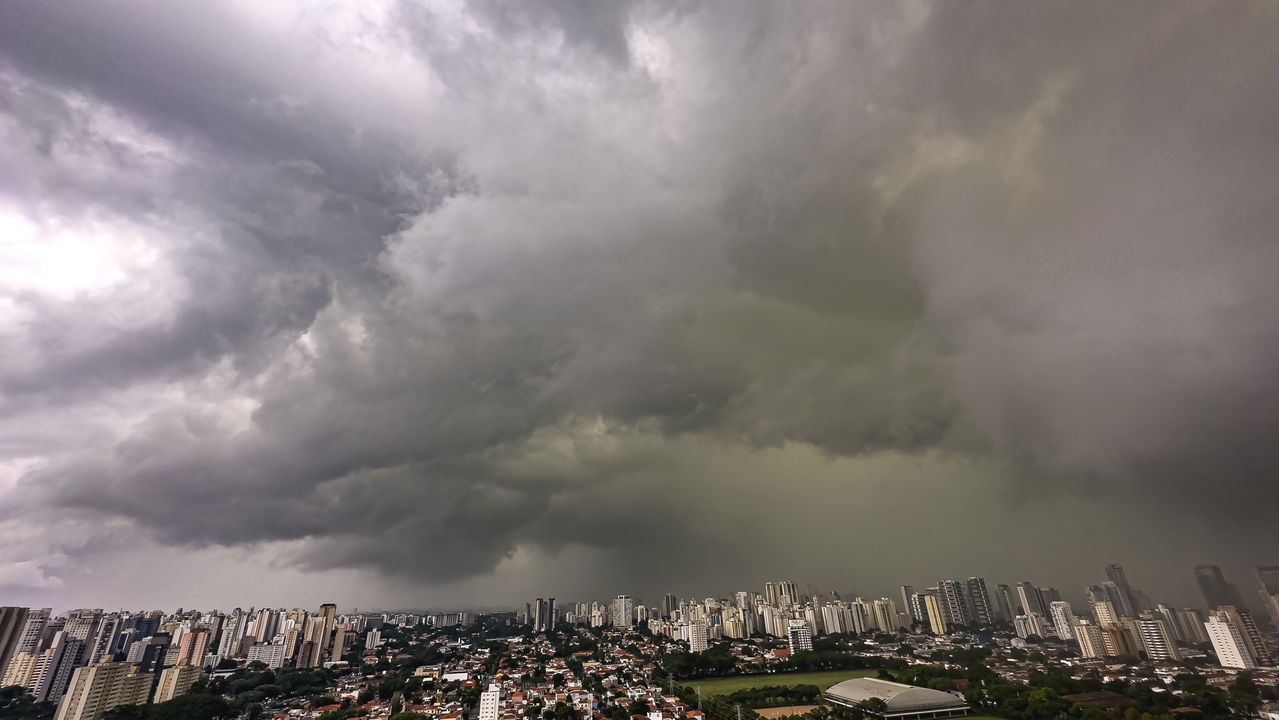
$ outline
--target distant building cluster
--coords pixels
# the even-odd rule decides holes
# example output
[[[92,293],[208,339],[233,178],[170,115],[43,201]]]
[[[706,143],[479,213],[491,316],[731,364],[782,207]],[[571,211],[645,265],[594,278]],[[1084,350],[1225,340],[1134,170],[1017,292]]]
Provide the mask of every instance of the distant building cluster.
[[[983,636],[1013,650],[1046,640],[1071,663],[1163,663],[1171,673],[1189,660],[1206,665],[1209,646],[1221,671],[1272,668],[1276,665],[1272,623],[1279,623],[1279,566],[1257,568],[1258,600],[1250,605],[1217,566],[1197,566],[1194,573],[1208,610],[1156,603],[1129,581],[1121,565],[1105,568],[1107,579],[1085,588],[1083,606],[1072,606],[1058,590],[1026,581],[990,586],[984,578],[944,579],[921,589],[904,584],[896,597],[867,598],[803,589],[791,580],[765,582],[761,592],[739,591],[730,598],[685,599],[669,593],[652,606],[624,593],[603,602],[558,604],[555,597],[536,598],[519,613],[494,613],[484,617],[495,628],[523,627],[542,638],[563,631],[594,639],[606,634],[648,638],[649,661],[629,670],[635,678],[653,669],[652,661],[671,649],[700,654],[728,639],[741,666],[780,661],[815,648],[816,639],[831,635],[872,636],[880,658],[897,658],[900,647],[947,647]],[[316,610],[278,608],[117,612],[81,608],[56,617],[49,608],[0,607],[0,686],[20,686],[37,701],[57,704],[57,720],[97,720],[115,706],[168,701],[186,693],[211,674],[246,668],[358,668],[403,651],[404,638],[445,628],[476,626],[478,616],[474,612],[338,614],[335,604],[323,604]],[[480,720],[505,720],[531,696],[506,683],[479,685],[473,662],[457,677],[438,673],[443,682],[467,680],[475,694]],[[927,695],[874,681],[844,685],[844,699],[877,693],[898,699],[904,717],[926,706]],[[609,656],[599,650],[578,652],[589,682],[622,682]],[[694,717],[670,697],[643,686],[631,698],[656,708],[680,708],[675,717]],[[599,700],[582,686],[557,686],[551,696],[575,706]],[[482,660],[478,652],[461,646],[448,651]],[[546,650],[527,648],[534,658]]]
[[[377,646],[377,627],[384,623],[398,625],[456,625],[473,623],[475,615],[469,612],[428,615],[397,614],[374,618],[367,615],[338,615],[335,604],[323,604],[317,611],[262,608],[224,612],[177,611],[167,615],[161,612],[105,612],[100,609],[78,609],[56,618],[49,608],[0,607],[0,687],[22,686],[37,701],[58,704],[56,720],[96,720],[113,706],[166,701],[185,693],[202,677],[225,661],[260,662],[267,668],[335,666],[345,663],[343,657],[363,632],[366,647]]]
[[[1146,657],[1153,660],[1181,660],[1184,648],[1210,641],[1223,667],[1247,669],[1272,665],[1276,662],[1258,625],[1239,592],[1217,566],[1197,566],[1193,572],[1210,611],[1156,603],[1129,582],[1122,565],[1106,566],[1106,580],[1085,588],[1085,606],[1079,614],[1057,589],[1026,581],[995,585],[993,593],[984,578],[945,579],[923,589],[902,585],[898,598],[841,598],[839,593],[803,592],[793,580],[765,582],[762,592],[738,591],[731,599],[707,598],[697,602],[666,594],[659,607],[638,604],[628,595],[619,595],[610,603],[576,603],[560,614],[553,597],[526,606],[526,620],[538,631],[547,631],[559,622],[592,627],[626,627],[645,620],[651,632],[684,642],[691,652],[703,652],[721,639],[737,639],[760,635],[785,639],[791,651],[812,650],[814,637],[833,634],[920,629],[936,636],[1008,623],[1019,639],[1053,638],[1077,644],[1081,658]],[[1279,565],[1256,569],[1261,603],[1274,622],[1279,622]]]

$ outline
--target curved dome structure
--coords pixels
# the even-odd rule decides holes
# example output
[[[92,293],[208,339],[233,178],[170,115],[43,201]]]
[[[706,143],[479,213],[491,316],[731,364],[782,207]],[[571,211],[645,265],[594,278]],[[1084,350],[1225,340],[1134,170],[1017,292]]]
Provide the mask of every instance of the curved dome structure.
[[[872,678],[857,678],[841,682],[829,688],[824,694],[826,700],[837,705],[852,706],[870,699],[881,699],[885,705],[884,711],[874,713],[883,718],[940,718],[968,715],[969,708],[963,700],[950,693]]]

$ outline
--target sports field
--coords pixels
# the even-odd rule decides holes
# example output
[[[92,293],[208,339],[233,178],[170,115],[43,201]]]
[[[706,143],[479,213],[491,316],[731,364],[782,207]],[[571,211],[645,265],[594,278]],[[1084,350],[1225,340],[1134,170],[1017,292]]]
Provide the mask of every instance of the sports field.
[[[703,695],[725,695],[740,690],[758,687],[771,686],[816,685],[824,691],[834,684],[851,678],[874,677],[878,671],[874,669],[853,670],[800,673],[784,673],[737,676],[687,681],[682,684],[701,689]]]

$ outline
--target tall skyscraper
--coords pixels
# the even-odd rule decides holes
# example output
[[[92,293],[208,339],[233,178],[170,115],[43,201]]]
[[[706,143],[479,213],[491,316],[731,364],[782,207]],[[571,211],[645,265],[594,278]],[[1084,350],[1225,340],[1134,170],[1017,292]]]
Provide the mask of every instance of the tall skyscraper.
[[[1048,612],[1046,605],[1043,600],[1039,588],[1030,582],[1023,581],[1017,583],[1017,594],[1021,609],[1021,614],[1028,615],[1034,613],[1046,617]]]
[[[1231,605],[1237,607],[1242,607],[1243,603],[1237,588],[1227,580],[1219,567],[1214,565],[1199,565],[1194,568],[1194,572],[1197,583],[1210,610],[1222,606]]]
[[[874,601],[872,607],[876,624],[880,629],[886,632],[895,632],[897,629],[897,611],[894,602],[889,598],[884,597]]]
[[[1140,607],[1133,589],[1129,586],[1124,569],[1119,564],[1106,565],[1106,572],[1109,580],[1114,586],[1118,602],[1118,608],[1123,616],[1136,617],[1144,608]]]
[[[313,643],[311,658],[309,665],[313,667],[318,666],[324,661],[325,655],[331,648],[331,637],[336,624],[336,605],[332,603],[325,603],[320,606],[315,627],[315,635],[310,639]]]
[[[812,639],[812,631],[808,623],[802,620],[790,620],[788,624],[787,635],[788,646],[792,652],[809,651],[813,650]]]
[[[1182,624],[1181,619],[1175,609],[1161,603],[1155,607],[1154,614],[1163,619],[1169,631],[1175,640],[1181,642],[1191,642]]]
[[[69,636],[63,631],[59,631],[55,635],[52,645],[46,653],[46,660],[43,666],[42,673],[35,684],[32,694],[38,702],[59,702],[70,684],[72,674],[78,663],[79,657],[84,645],[83,641]]]
[[[45,608],[30,611],[24,625],[22,635],[17,648],[17,652],[35,653],[43,649],[42,644],[51,614],[51,608]]]
[[[1196,608],[1183,608],[1176,611],[1180,624],[1188,642],[1195,643],[1210,642],[1204,627],[1204,615]]]
[[[979,577],[969,577],[966,582],[966,593],[972,616],[971,621],[983,626],[992,624],[997,618],[993,608],[985,580]]]
[[[1109,601],[1099,601],[1093,603],[1092,609],[1094,618],[1099,626],[1105,627],[1119,624],[1120,617],[1113,603]]]
[[[1279,625],[1279,566],[1263,566],[1256,568],[1259,595],[1266,612],[1271,616],[1272,621]]]
[[[612,623],[615,627],[626,628],[631,627],[634,623],[634,603],[632,598],[628,595],[618,595],[612,602],[612,610],[611,615]]]
[[[197,628],[184,634],[179,642],[179,651],[175,662],[180,665],[187,664],[199,667],[203,664],[204,658],[207,650],[209,634],[205,628]]]
[[[202,673],[198,666],[181,664],[165,669],[161,672],[156,690],[154,702],[158,703],[165,702],[179,696],[187,693],[197,680],[201,677]]]
[[[938,590],[947,626],[952,627],[958,627],[966,625],[970,622],[970,616],[964,584],[954,580],[943,580],[938,583]]]
[[[1152,660],[1180,660],[1180,654],[1167,624],[1163,618],[1146,615],[1136,619],[1137,630],[1142,644],[1145,648],[1148,656]]]
[[[998,619],[1005,621],[1010,622],[1015,614],[1015,609],[1017,605],[1014,601],[1010,588],[1006,583],[997,585],[995,596]]]
[[[901,585],[900,590],[903,610],[910,615],[912,622],[917,621],[920,619],[915,611],[914,606],[913,597],[915,593],[911,585]]]
[[[1064,601],[1055,601],[1050,604],[1051,619],[1056,636],[1063,640],[1074,640],[1074,628],[1076,621],[1069,604]]]
[[[1250,669],[1257,666],[1245,644],[1242,630],[1233,623],[1224,615],[1213,611],[1205,622],[1205,629],[1214,649],[1219,665],[1227,668]]]
[[[92,639],[92,643],[87,649],[86,664],[95,664],[99,662],[115,660],[123,620],[117,612],[104,617],[99,625],[96,637]]]
[[[1279,566],[1262,566],[1256,568],[1256,574],[1260,591],[1266,596],[1279,594]]]
[[[0,606],[0,674],[9,661],[17,652],[22,643],[23,631],[26,625],[29,609],[24,607]]]
[[[536,598],[534,605],[534,619],[533,623],[535,632],[548,632],[554,628],[556,621],[556,611],[555,604],[556,600],[553,596],[549,598]]]
[[[1222,606],[1214,612],[1224,617],[1234,626],[1240,630],[1246,648],[1255,664],[1259,666],[1268,666],[1274,664],[1273,658],[1267,645],[1250,611],[1245,608],[1232,606]]]
[[[152,688],[152,677],[137,671],[137,666],[123,662],[109,662],[100,664],[80,667],[74,670],[69,689],[58,705],[55,720],[99,720],[108,710],[123,705],[143,705],[148,701]]]
[[[792,581],[782,581],[780,584],[782,588],[782,592],[784,596],[783,600],[787,600],[792,604],[798,604],[804,601],[804,597],[800,592],[796,583]]]
[[[944,635],[950,631],[946,621],[946,615],[935,588],[931,588],[923,593],[924,607],[931,631],[937,635]]]
[[[688,643],[690,652],[697,653],[705,651],[709,646],[708,624],[703,620],[699,619],[680,623],[678,627],[678,638]]]
[[[1080,655],[1085,658],[1103,658],[1106,654],[1103,629],[1094,624],[1081,620],[1072,629],[1080,648]]]

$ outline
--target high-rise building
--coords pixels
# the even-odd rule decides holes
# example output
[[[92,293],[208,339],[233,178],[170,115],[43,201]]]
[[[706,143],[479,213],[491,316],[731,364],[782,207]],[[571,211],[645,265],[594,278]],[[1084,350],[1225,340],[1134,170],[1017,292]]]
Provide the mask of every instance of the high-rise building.
[[[1249,669],[1255,668],[1256,664],[1246,646],[1241,629],[1231,622],[1227,616],[1213,611],[1205,622],[1205,628],[1218,659],[1218,664],[1227,668]]]
[[[1180,655],[1174,639],[1164,618],[1145,615],[1136,620],[1137,629],[1142,643],[1150,660],[1180,660]]]
[[[1242,607],[1228,606],[1221,606],[1215,612],[1224,617],[1234,626],[1240,630],[1245,646],[1256,666],[1269,666],[1274,664],[1270,651],[1261,634],[1250,611]]]
[[[247,619],[240,609],[236,608],[227,618],[224,623],[221,637],[218,645],[217,654],[223,658],[235,657],[239,651],[240,640],[245,636]]]
[[[1012,598],[1011,590],[1007,584],[998,584],[996,590],[995,596],[998,619],[1010,622],[1015,614],[1014,610],[1016,606]]]
[[[165,669],[161,672],[155,695],[154,702],[158,703],[165,702],[179,696],[186,694],[194,684],[202,675],[199,665],[190,665],[180,664]]]
[[[102,618],[95,637],[87,649],[86,664],[93,664],[106,661],[113,661],[118,648],[117,643],[120,637],[120,629],[124,621],[116,612]]]
[[[481,693],[479,703],[477,720],[498,720],[500,714],[502,690],[500,685],[496,684],[492,684],[485,692]]]
[[[1023,614],[1019,614],[1013,618],[1013,625],[1016,636],[1023,639],[1027,638],[1034,633],[1030,624],[1030,616]]]
[[[1238,607],[1243,607],[1242,599],[1236,586],[1227,580],[1219,567],[1214,565],[1199,565],[1194,568],[1194,572],[1197,583],[1209,608],[1212,609],[1228,605]]]
[[[311,656],[308,666],[313,667],[321,665],[325,656],[326,651],[331,651],[331,636],[336,624],[336,605],[332,603],[325,603],[320,606],[314,629],[314,634],[310,639],[314,644],[312,649]]]
[[[25,652],[33,654],[44,649],[43,642],[51,613],[50,607],[37,610],[33,610],[29,612],[23,627],[22,634],[16,652]]]
[[[10,660],[17,652],[22,642],[23,632],[29,612],[29,608],[6,606],[0,608],[0,672],[2,672]]]
[[[966,593],[969,607],[971,611],[971,621],[983,626],[990,625],[997,619],[991,601],[985,580],[979,577],[969,577],[966,582]]]
[[[679,599],[675,594],[667,593],[664,597],[662,618],[669,619],[674,616],[679,607]],[[738,592],[738,607],[744,607],[741,595],[745,594]]]
[[[1046,617],[1037,613],[1031,613],[1028,615],[1019,615],[1015,617],[1013,622],[1015,631],[1018,636],[1022,638],[1028,638],[1033,635],[1042,638],[1048,636],[1050,626]]]
[[[916,621],[921,619],[915,610],[914,605],[913,598],[915,594],[912,585],[901,585],[900,590],[903,610],[909,614],[912,622]]]
[[[1024,581],[1017,583],[1017,594],[1021,609],[1021,614],[1029,616],[1032,612],[1046,617],[1048,611],[1040,593],[1040,589],[1032,583]]]
[[[1102,628],[1085,620],[1078,620],[1076,624],[1072,630],[1079,645],[1081,656],[1085,658],[1103,658],[1106,654],[1104,636]]]
[[[52,645],[45,653],[47,658],[42,667],[37,668],[41,673],[35,684],[32,694],[38,702],[59,702],[69,685],[84,645],[84,641],[68,636],[65,631],[58,631],[55,635]]]
[[[634,602],[630,595],[618,595],[612,602],[611,618],[612,623],[615,627],[626,628],[631,627],[634,623]]]
[[[1279,594],[1279,565],[1275,566],[1261,566],[1256,568],[1256,574],[1260,591],[1263,595],[1267,596]]]
[[[247,654],[247,663],[261,662],[269,669],[273,670],[283,667],[285,660],[285,646],[281,643],[274,644],[256,644],[250,647]],[[379,630],[370,630],[369,635],[376,635]]]
[[[873,629],[873,619],[870,607],[862,598],[858,597],[848,603],[850,626],[850,631],[861,634]]]
[[[554,629],[556,621],[555,597],[548,598],[536,598],[534,606],[534,632],[548,632]]]
[[[688,643],[690,652],[698,653],[707,650],[709,645],[707,622],[699,619],[680,623],[678,627],[678,638]]]
[[[70,682],[70,688],[58,704],[55,720],[99,720],[108,710],[123,705],[141,705],[147,703],[152,687],[152,677],[137,671],[137,666],[123,662],[108,662],[76,668]]]
[[[1118,601],[1118,608],[1123,615],[1129,617],[1136,617],[1144,608],[1140,607],[1136,594],[1129,584],[1124,569],[1118,564],[1106,565],[1106,571],[1109,581],[1113,584]]]
[[[1119,624],[1120,617],[1112,603],[1108,601],[1093,602],[1093,615],[1098,625],[1104,627]]]
[[[783,603],[788,603],[792,605],[799,604],[805,600],[800,593],[796,583],[792,581],[782,581],[778,583],[781,589],[781,599]]]
[[[886,632],[894,632],[898,629],[897,618],[897,610],[894,602],[890,598],[884,597],[874,601],[872,606],[876,624],[879,628]]]
[[[788,646],[792,652],[805,651],[810,651],[813,649],[812,640],[812,631],[808,623],[802,620],[790,620],[788,625],[787,634]]]
[[[949,629],[946,619],[946,615],[939,597],[935,589],[931,588],[923,594],[924,607],[932,634],[943,635],[948,633]]]
[[[1180,643],[1190,642],[1189,641],[1176,610],[1160,602],[1155,608],[1152,614],[1162,619],[1174,640]]]
[[[1073,628],[1077,622],[1068,602],[1062,601],[1055,601],[1050,604],[1051,618],[1055,635],[1062,640],[1074,640]]]
[[[35,654],[28,652],[17,652],[10,660],[0,678],[0,687],[18,686],[28,688],[34,664]]]
[[[1113,657],[1137,657],[1139,652],[1138,643],[1130,628],[1124,625],[1112,624],[1102,628],[1104,648],[1106,656]]]
[[[1255,569],[1258,583],[1258,591],[1264,608],[1271,617],[1272,621],[1279,625],[1279,566],[1262,566]]]
[[[1175,611],[1183,631],[1186,635],[1186,640],[1191,643],[1203,643],[1209,641],[1204,625],[1204,616],[1197,608],[1183,608]]]
[[[766,604],[776,607],[780,605],[780,590],[776,583],[770,581],[765,583],[764,588],[764,597]]]
[[[209,634],[206,628],[197,628],[184,634],[179,642],[179,649],[176,661],[177,665],[189,664],[198,667],[202,666],[208,645]]]
[[[939,598],[945,615],[947,627],[958,627],[966,625],[970,622],[970,615],[965,590],[965,585],[955,580],[943,580],[938,583]]]

